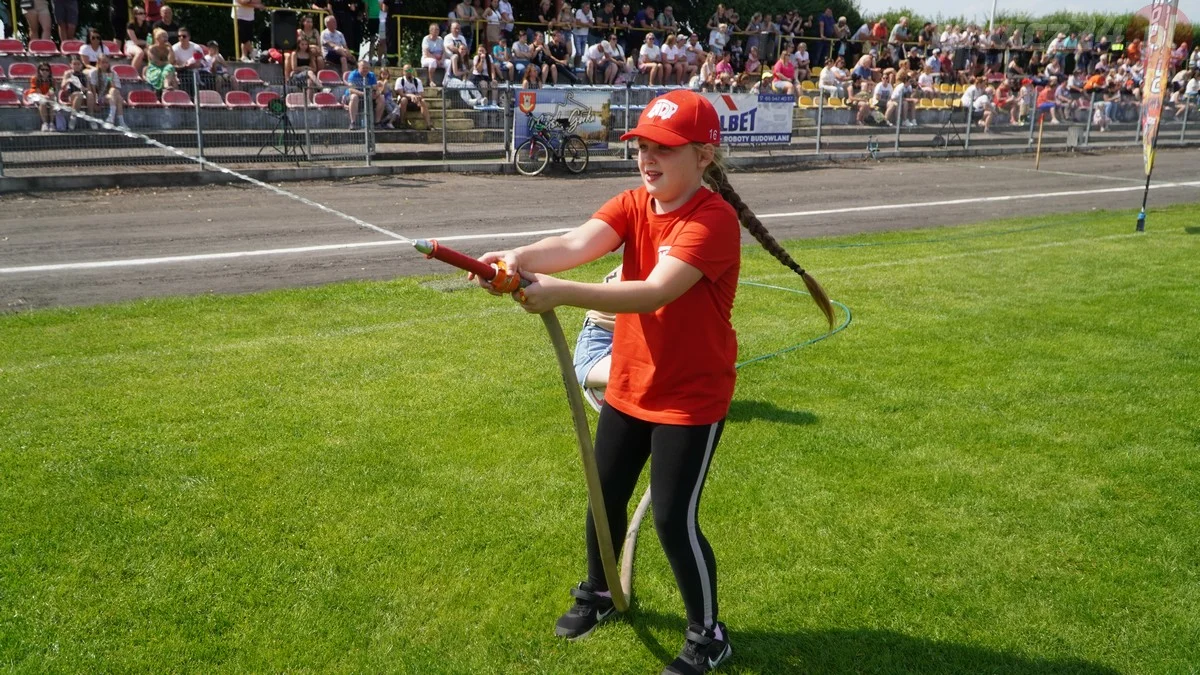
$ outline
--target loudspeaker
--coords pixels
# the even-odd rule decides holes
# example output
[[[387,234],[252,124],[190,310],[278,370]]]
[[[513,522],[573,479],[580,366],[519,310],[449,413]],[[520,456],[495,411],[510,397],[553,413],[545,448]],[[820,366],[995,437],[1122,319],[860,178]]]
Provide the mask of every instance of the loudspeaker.
[[[295,51],[297,41],[298,19],[297,12],[286,10],[276,10],[271,13],[271,39],[272,47],[281,51]]]

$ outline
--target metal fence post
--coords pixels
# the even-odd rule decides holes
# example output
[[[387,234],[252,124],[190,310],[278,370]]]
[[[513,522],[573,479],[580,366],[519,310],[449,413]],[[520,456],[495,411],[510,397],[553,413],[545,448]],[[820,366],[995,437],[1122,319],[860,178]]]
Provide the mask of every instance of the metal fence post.
[[[502,102],[502,130],[504,146],[505,162],[507,163],[511,161],[509,129],[509,104],[511,100],[511,89],[508,88],[509,83],[505,82],[505,93],[500,99]]]
[[[4,166],[2,154],[2,149],[0,149],[0,177],[4,177]]]
[[[1094,112],[1096,99],[1096,91],[1091,92],[1091,93],[1083,141],[1082,145],[1086,147],[1090,144],[1090,134]]]
[[[895,131],[894,150],[897,155],[900,153],[900,136],[902,124],[900,119],[903,115],[903,104],[901,101],[901,105],[897,108],[897,117],[895,125],[896,133]]]
[[[820,154],[821,150],[822,132],[824,97],[824,92],[823,88],[818,88],[818,105],[816,123],[817,125],[816,132],[815,154]]]
[[[374,91],[364,77],[363,86],[363,112],[364,118],[363,122],[364,134],[364,151],[365,163],[367,167],[371,167],[371,140],[374,127],[373,95]]]
[[[1141,142],[1142,138],[1142,127],[1144,119],[1144,112],[1139,112],[1139,114],[1136,126],[1135,137],[1135,142]]]
[[[973,104],[966,106],[966,123],[965,127],[964,150],[969,150],[971,133],[973,112]]]
[[[311,90],[311,83],[307,82],[303,91],[304,95],[303,100],[302,117],[304,128],[306,151],[306,158],[311,161],[312,157],[312,141],[309,120],[309,93]]]
[[[1034,142],[1034,129],[1036,118],[1039,116],[1040,112],[1037,108],[1036,101],[1036,93],[1034,102],[1029,111],[1030,115],[1029,133],[1027,145],[1032,146]]]
[[[441,88],[442,105],[441,108],[441,127],[443,162],[448,161],[447,125],[447,108],[448,104],[447,89],[443,81]]]
[[[625,89],[625,104],[624,127],[624,133],[629,133],[630,127],[631,83],[627,81]],[[630,145],[628,140],[624,141],[623,160],[630,160]]]
[[[200,112],[199,93],[199,72],[194,70],[192,74],[193,92],[193,108],[195,116],[195,122],[197,141],[197,147],[198,157],[203,160],[204,158],[204,148]],[[200,170],[205,171],[205,164],[199,164]]]
[[[1191,104],[1187,97],[1184,97],[1184,101],[1185,107],[1180,136],[1180,144],[1184,144],[1185,140],[1187,125]]]

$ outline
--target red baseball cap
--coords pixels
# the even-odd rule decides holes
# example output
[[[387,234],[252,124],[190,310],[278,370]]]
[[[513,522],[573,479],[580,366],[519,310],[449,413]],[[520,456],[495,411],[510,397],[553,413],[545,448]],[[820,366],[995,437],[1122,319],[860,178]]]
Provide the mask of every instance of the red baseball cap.
[[[720,121],[714,106],[702,95],[686,89],[677,89],[654,99],[644,108],[634,129],[621,136],[622,141],[637,138],[643,138],[665,146],[678,146],[690,143],[716,144],[720,142]]]

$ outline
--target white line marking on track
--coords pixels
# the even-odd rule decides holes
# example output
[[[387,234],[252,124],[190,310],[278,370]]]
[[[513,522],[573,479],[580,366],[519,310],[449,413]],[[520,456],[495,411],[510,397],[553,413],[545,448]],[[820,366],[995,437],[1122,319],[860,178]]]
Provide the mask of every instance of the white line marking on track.
[[[998,165],[979,165],[978,168],[983,169],[996,169],[1013,171],[1025,173],[1039,173],[1060,175],[1093,179],[1101,179],[1114,181],[1129,182],[1140,184],[1145,184],[1144,179],[1102,175],[1097,175],[1063,171],[1044,170]]]
[[[0,274],[14,274],[131,267],[177,263],[185,263],[290,254],[300,254],[406,244],[407,242],[396,240],[379,241],[215,253],[99,261],[35,265],[0,268]],[[812,216],[909,208],[919,208],[1014,201],[1138,191],[1144,188],[1140,185],[1120,187],[965,198],[960,199],[876,205],[831,209],[759,214],[759,219],[797,218]],[[430,238],[445,242],[530,237],[564,233],[572,228],[553,229],[519,232],[459,235]],[[1200,187],[1200,181],[1152,184],[1149,189],[1188,188]]]

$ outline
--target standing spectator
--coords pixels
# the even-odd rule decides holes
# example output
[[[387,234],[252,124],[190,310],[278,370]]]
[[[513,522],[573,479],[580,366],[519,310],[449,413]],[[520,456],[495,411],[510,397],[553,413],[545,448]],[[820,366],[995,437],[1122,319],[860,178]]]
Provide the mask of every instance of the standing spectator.
[[[152,26],[161,20],[161,9],[164,4],[164,0],[144,0],[143,6],[147,20]]]
[[[343,73],[355,68],[356,59],[348,47],[345,35],[338,30],[338,19],[334,16],[330,15],[325,17],[325,29],[321,34],[321,46],[325,53],[324,57],[327,64],[338,64],[339,70]]]
[[[672,35],[677,34],[680,30],[679,24],[673,12],[673,6],[667,4],[655,19],[655,25],[664,35]]]
[[[483,12],[483,18],[485,22],[484,40],[487,45],[494,45],[498,43],[501,37],[501,19],[499,11],[496,6],[497,0],[485,0],[485,8]]]
[[[628,2],[623,2],[619,11],[614,17],[614,26],[626,53],[634,54],[640,46],[642,38],[633,28],[636,20],[636,15]]]
[[[575,11],[572,33],[574,44],[574,52],[577,60],[575,65],[581,64],[587,50],[590,31],[595,22],[594,14],[591,10],[591,3],[587,0],[583,0],[579,9]]]
[[[726,51],[730,38],[728,24],[722,23],[710,32],[708,44],[710,51],[719,57]]]
[[[160,29],[166,32],[168,43],[172,43],[176,40],[179,27],[178,23],[174,20],[172,7],[163,4],[160,8],[160,19],[152,23],[152,31]]]
[[[436,69],[446,69],[449,64],[444,52],[444,41],[440,34],[440,29],[437,23],[430,23],[429,32],[422,40],[421,46],[422,54],[420,65],[427,70],[427,80],[430,86],[433,86]]]
[[[60,42],[76,38],[76,32],[79,21],[79,0],[54,0],[53,4],[55,24],[57,23]]]
[[[153,31],[153,42],[146,50],[148,62],[142,74],[143,80],[159,92],[165,89],[174,89],[178,87],[178,82],[173,61],[173,52],[168,40],[166,31],[160,28]]]
[[[656,10],[650,2],[646,2],[643,8],[636,14],[633,25],[639,38],[644,40],[644,35],[654,30],[655,24]],[[656,42],[658,40],[656,35]]]
[[[1030,115],[1035,108],[1036,104],[1037,92],[1036,88],[1031,78],[1024,78],[1021,82],[1021,87],[1018,93],[1016,105],[1016,123],[1023,124],[1028,115]]]
[[[569,60],[569,49],[563,31],[556,31],[553,35],[551,43],[545,47],[544,52],[547,62],[544,68],[543,80],[557,84],[560,76],[564,78],[572,85],[578,84],[578,79],[573,72]]]
[[[147,40],[150,34],[151,28],[150,24],[146,19],[146,14],[144,8],[134,6],[133,13],[135,19],[126,26],[126,39],[124,43],[124,54],[130,58],[132,67],[139,73],[145,61],[145,51],[148,45]]]
[[[515,15],[510,0],[499,0],[498,9],[500,15],[502,36],[511,44],[515,44]]]
[[[94,66],[100,55],[112,55],[111,51],[103,42],[100,33],[95,29],[90,29],[87,36],[87,41],[78,49],[78,54],[85,62],[89,66]]]
[[[410,108],[419,111],[425,123],[426,130],[432,129],[428,106],[423,96],[424,88],[420,80],[416,75],[411,65],[405,65],[401,77],[397,79],[394,89],[395,101],[399,111],[399,122],[401,127],[406,126],[406,117]]]
[[[254,62],[255,10],[262,8],[261,0],[233,0],[233,7],[230,13],[236,22],[241,49],[241,60],[245,62]]]
[[[646,33],[643,45],[639,51],[638,67],[639,71],[647,74],[649,86],[661,85],[665,76],[661,50],[655,43],[655,37],[653,33]]]
[[[51,102],[55,99],[55,87],[49,63],[42,62],[37,65],[35,75],[30,78],[30,84],[25,93],[26,100],[36,102],[38,112],[42,122],[40,131],[45,132],[53,131]]]
[[[368,60],[357,61],[357,69],[349,75],[347,79],[348,88],[343,95],[343,103],[348,106],[350,119],[349,130],[355,130],[359,107],[367,97],[371,96],[372,110],[372,123],[377,125],[381,122],[385,107],[384,101],[378,86],[378,80],[375,74],[370,71]]]
[[[128,1],[118,0],[108,0],[110,26],[112,27],[114,39],[120,42],[124,41],[126,26],[130,20],[129,12],[130,8]]]
[[[908,16],[902,16],[893,28],[888,41],[888,48],[891,53],[893,59],[897,61],[906,53],[905,44],[909,39],[908,24]]]
[[[87,98],[87,75],[84,71],[82,61],[78,55],[72,55],[70,59],[70,69],[64,74],[60,84],[60,91],[74,112],[78,112],[82,106],[86,104]],[[75,130],[77,118],[73,114],[68,121],[68,130]]]
[[[88,71],[88,103],[89,113],[94,117],[97,113],[98,104],[102,101],[107,102],[109,108],[107,122],[121,127],[128,128],[123,116],[124,100],[122,94],[122,84],[119,78],[112,72],[108,56],[102,55],[98,59],[96,67]]]
[[[542,25],[543,32],[552,31],[557,18],[557,13],[553,5],[553,0],[540,0],[538,7],[537,23]]]
[[[821,64],[825,63],[832,53],[831,42],[836,36],[836,22],[833,15],[833,10],[827,7],[819,17],[817,27],[819,38],[814,51],[814,56],[817,63]]]
[[[20,7],[25,17],[28,28],[28,34],[30,39],[38,38],[47,40],[51,39],[51,32],[52,22],[50,12],[49,0],[21,0]],[[16,19],[14,17],[14,26]]]

